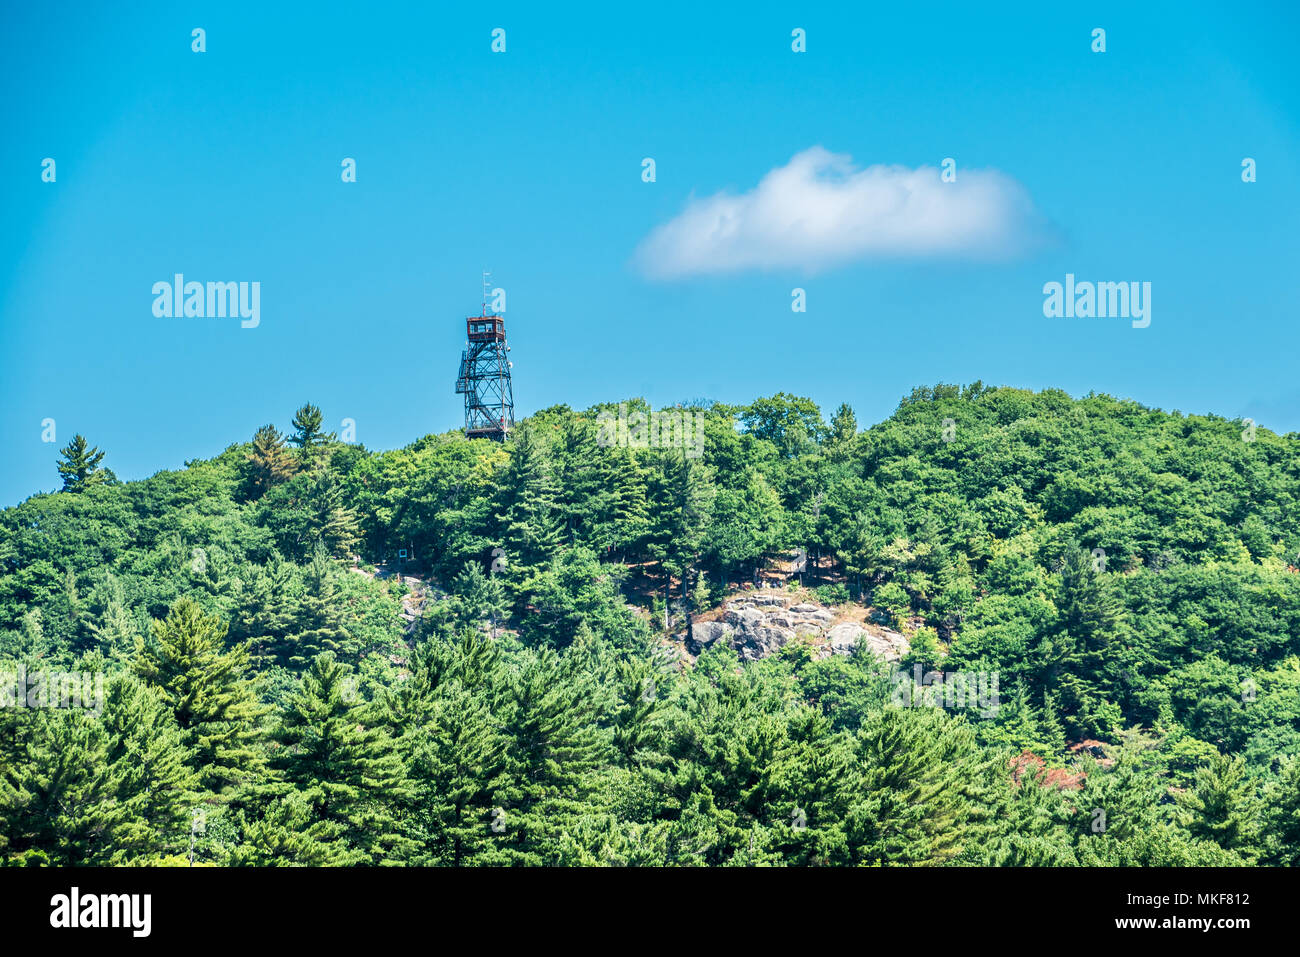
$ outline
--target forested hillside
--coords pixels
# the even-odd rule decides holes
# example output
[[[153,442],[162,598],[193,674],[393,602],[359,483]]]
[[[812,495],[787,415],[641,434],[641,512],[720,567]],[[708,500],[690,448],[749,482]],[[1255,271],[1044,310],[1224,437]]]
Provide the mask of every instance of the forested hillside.
[[[526,419],[505,445],[444,433],[386,453],[336,441],[312,405],[211,459],[121,484],[89,441],[68,445],[58,471],[64,487],[0,512],[0,671],[103,673],[101,708],[22,708],[22,687],[0,706],[0,860],[16,864],[350,864],[1297,865],[1300,853],[1300,439],[1227,419],[1156,411],[1129,401],[973,385],[916,389],[888,420],[863,431],[844,405],[827,420],[811,400],[780,394],[743,406],[702,407],[703,451],[602,443],[598,417],[619,407],[549,408]],[[799,640],[756,662],[743,662],[725,641],[685,654],[694,619],[800,552],[808,557],[803,582],[828,605],[860,605],[908,637],[904,673],[994,673],[1001,698],[993,712],[897,696],[899,673],[866,649],[824,657]]]

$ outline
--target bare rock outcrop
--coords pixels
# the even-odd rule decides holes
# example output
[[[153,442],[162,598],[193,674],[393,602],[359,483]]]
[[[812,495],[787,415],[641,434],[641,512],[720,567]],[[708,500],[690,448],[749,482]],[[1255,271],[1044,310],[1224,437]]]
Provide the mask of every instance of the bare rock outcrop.
[[[707,621],[695,623],[685,649],[696,656],[720,640],[734,648],[742,660],[755,661],[770,655],[797,638],[808,637],[818,646],[818,658],[833,654],[850,655],[860,644],[885,660],[898,661],[910,651],[906,637],[899,633],[873,624],[868,626],[853,622],[835,624],[836,612],[821,605],[806,601],[793,604],[790,596],[778,594],[744,594],[729,600],[725,605],[721,621]]]
[[[857,647],[862,646],[883,660],[895,662],[910,653],[910,644],[905,636],[898,632],[876,626],[870,629],[860,624],[849,622],[834,626],[828,631],[826,647],[828,653],[847,656],[852,655]]]

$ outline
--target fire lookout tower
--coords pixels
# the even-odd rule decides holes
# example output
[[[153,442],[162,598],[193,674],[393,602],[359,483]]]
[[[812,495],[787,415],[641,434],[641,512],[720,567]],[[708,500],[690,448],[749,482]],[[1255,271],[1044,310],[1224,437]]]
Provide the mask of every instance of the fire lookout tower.
[[[480,315],[467,317],[467,341],[456,382],[456,392],[464,395],[465,435],[469,438],[484,437],[502,442],[514,426],[511,363],[507,358],[509,348],[504,335],[504,316],[489,312],[485,301]]]

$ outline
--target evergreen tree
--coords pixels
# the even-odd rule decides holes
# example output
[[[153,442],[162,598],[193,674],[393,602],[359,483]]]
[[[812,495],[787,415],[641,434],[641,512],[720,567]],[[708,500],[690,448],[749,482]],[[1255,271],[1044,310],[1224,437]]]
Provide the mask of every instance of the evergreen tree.
[[[1079,549],[1069,549],[1066,554],[1062,571],[1056,629],[1040,644],[1036,657],[1040,661],[1046,689],[1058,694],[1067,731],[1074,740],[1111,735],[1121,724],[1121,712],[1115,704],[1115,657],[1110,650],[1126,636],[1126,617],[1123,604],[1111,580],[1097,566],[1089,553]]]
[[[361,536],[358,522],[354,511],[345,503],[341,486],[330,472],[322,471],[314,480],[309,490],[307,498],[310,520],[310,527],[315,533],[315,538],[303,540],[323,545],[330,556],[345,557],[351,553]]]
[[[57,471],[63,481],[63,491],[77,493],[82,492],[95,485],[111,481],[113,477],[112,472],[99,466],[106,455],[96,447],[90,447],[84,436],[77,434],[60,452],[61,458],[57,464]]]
[[[281,550],[288,556],[309,557],[319,544],[333,557],[348,557],[362,536],[356,512],[347,504],[341,482],[331,469],[323,468],[297,476],[292,480],[277,487],[261,499],[258,510],[262,523],[273,530]]]
[[[1017,781],[1008,773],[991,790],[989,827],[981,840],[967,845],[957,860],[983,866],[1020,867],[1070,866],[1078,864],[1074,846],[1076,834],[1069,801],[1060,789],[1044,781],[1042,774],[1022,773]]]
[[[834,732],[831,721],[819,709],[803,706],[786,713],[782,737],[775,751],[771,773],[774,789],[766,802],[768,815],[785,814],[785,819],[772,828],[771,848],[785,863],[795,865],[847,865],[853,858],[849,837],[849,822],[854,819],[850,809],[862,783],[848,734]]]
[[[44,615],[40,607],[34,607],[23,613],[17,631],[0,636],[0,657],[18,660],[33,661],[50,658],[55,650],[45,633]]]
[[[534,864],[558,864],[560,836],[587,810],[596,785],[596,771],[611,752],[609,733],[598,726],[596,709],[602,696],[590,677],[574,670],[553,650],[547,648],[529,657],[514,680],[512,701],[504,726],[510,738],[503,781],[497,791],[500,813],[494,816],[496,842],[489,859],[495,863]]]
[[[1247,776],[1244,761],[1239,757],[1216,754],[1196,774],[1193,789],[1179,796],[1179,821],[1193,837],[1213,842],[1225,850],[1237,852],[1251,862],[1257,854],[1259,811],[1253,784]]]
[[[1084,866],[1131,866],[1140,867],[1197,866],[1240,866],[1244,859],[1197,834],[1190,834],[1172,819],[1164,785],[1154,770],[1153,755],[1143,755],[1144,743],[1127,739],[1109,771],[1095,764],[1084,766],[1085,785],[1070,802],[1076,806],[1070,821],[1076,836],[1076,860]]]
[[[84,604],[81,597],[76,574],[72,568],[67,568],[63,578],[63,586],[59,611],[61,612],[66,631],[76,647],[81,648],[85,645],[81,635],[84,622]]]
[[[604,531],[594,537],[594,544],[598,547],[604,543],[608,560],[621,561],[630,556],[642,555],[651,526],[646,477],[631,449],[605,449],[598,460],[602,467],[602,483],[610,491],[609,514],[596,526]]]
[[[285,448],[284,438],[274,426],[268,424],[258,429],[252,441],[253,449],[247,457],[247,480],[251,498],[259,498],[272,488],[288,480],[296,472],[296,464]],[[315,441],[310,436],[304,435],[304,441]]]
[[[108,759],[120,771],[115,780],[115,802],[127,812],[115,834],[112,863],[118,865],[158,859],[180,852],[184,847],[192,810],[197,800],[198,779],[191,768],[183,734],[162,694],[129,675],[123,675],[108,681],[103,719],[110,736]]]
[[[486,575],[477,562],[469,562],[453,583],[458,615],[463,622],[477,624],[483,621],[489,622],[493,639],[497,637],[497,629],[508,608],[504,588],[496,576]]]
[[[846,838],[850,855],[857,864],[930,864],[950,861],[983,834],[980,824],[982,799],[978,793],[991,757],[976,750],[970,727],[935,708],[887,708],[869,715],[858,732],[855,747],[861,763],[862,785],[847,814]]]
[[[17,760],[0,768],[0,834],[4,835],[8,863],[61,866],[109,863],[113,853],[114,836],[128,821],[128,812],[114,801],[124,769],[113,767],[109,757],[110,737],[103,724],[85,712],[35,709],[22,714],[21,743]]]
[[[765,684],[756,671],[734,674],[735,655],[729,650],[718,658],[722,668],[715,673],[708,665],[687,681],[682,698],[674,698],[672,710],[663,717],[668,734],[663,750],[667,760],[646,761],[638,769],[663,802],[659,813],[671,822],[667,837],[669,863],[703,865],[778,863],[780,857],[770,846],[790,827],[807,825],[807,811],[782,779],[782,750],[789,745],[779,683]]]
[[[287,866],[334,867],[349,866],[358,863],[359,857],[344,841],[345,826],[338,821],[321,819],[316,816],[313,796],[295,788],[281,789],[280,795],[267,802],[256,812],[250,809],[240,811],[237,818],[239,841],[230,850],[227,863],[232,866]]]
[[[275,763],[286,779],[311,806],[315,821],[325,822],[334,838],[342,843],[342,856],[350,863],[383,864],[400,862],[409,849],[390,806],[401,799],[409,787],[405,771],[388,730],[378,723],[365,703],[351,701],[346,671],[330,652],[315,657],[302,677],[300,686],[288,703],[275,738],[282,745]]]
[[[303,571],[304,591],[300,598],[294,615],[293,632],[282,651],[285,663],[300,669],[309,660],[325,652],[342,654],[349,635],[343,623],[335,565],[322,546],[318,546],[309,565]]]
[[[140,630],[136,621],[125,606],[125,596],[121,584],[110,575],[91,597],[100,610],[87,621],[87,630],[93,643],[93,649],[109,658],[124,661],[133,653]]]
[[[234,595],[235,605],[230,631],[231,641],[249,643],[252,664],[259,667],[288,660],[292,653],[292,637],[298,627],[301,605],[295,583],[295,567],[285,561],[278,552],[274,551],[263,565],[253,567],[241,578]]]
[[[512,581],[523,582],[540,567],[546,566],[562,545],[558,506],[559,495],[547,449],[529,428],[517,431],[511,442],[510,459],[500,476],[495,508],[502,545],[506,554],[506,565]]]
[[[319,408],[307,402],[295,412],[292,421],[294,429],[289,441],[305,453],[334,439],[334,434],[325,432],[322,427],[323,413]]]
[[[245,787],[257,781],[264,769],[264,757],[259,744],[260,735],[259,720],[264,713],[247,675],[249,651],[244,643],[225,649],[227,626],[219,617],[206,615],[192,599],[182,598],[174,604],[165,620],[154,620],[151,641],[138,640],[134,666],[137,673],[159,690],[182,730],[182,739],[191,752],[200,783],[210,791],[227,799],[237,797]]]
[[[186,831],[194,781],[179,728],[159,696],[124,675],[109,682],[102,704],[102,717],[84,709],[23,709],[14,716],[21,726],[10,760],[0,763],[0,847],[9,863],[43,863],[58,866],[113,865],[155,861],[178,850]]]
[[[689,583],[704,545],[713,512],[716,490],[706,468],[701,462],[686,455],[684,450],[668,449],[655,454],[650,491],[651,509],[653,519],[647,552],[662,568],[665,609],[665,628],[668,628],[668,608],[672,600],[671,577],[676,576],[680,583],[680,597],[687,616],[688,635],[690,630],[689,601]]]
[[[1284,762],[1278,780],[1271,785],[1266,794],[1265,821],[1267,836],[1267,862],[1274,865],[1294,867],[1300,864],[1300,757],[1292,757]]]
[[[425,723],[412,726],[401,748],[408,756],[409,772],[414,788],[409,833],[420,847],[414,863],[444,866],[462,866],[484,861],[498,833],[504,833],[507,812],[496,809],[495,792],[500,781],[509,742],[491,708],[491,693],[483,688],[468,690],[457,678],[443,684],[432,698],[432,709]]]
[[[494,715],[501,711],[510,695],[506,672],[503,668],[501,646],[477,630],[467,628],[454,635],[443,635],[419,644],[413,651],[407,664],[411,676],[396,687],[387,689],[382,698],[387,713],[385,722],[396,737],[427,724],[433,714],[435,697],[445,684],[459,682],[461,686],[489,695],[489,703]]]
[[[714,497],[711,519],[712,525],[702,546],[711,561],[723,574],[746,566],[750,572],[756,573],[766,555],[773,550],[783,534],[784,517],[780,498],[756,470],[747,470],[742,487],[719,489]]]
[[[564,419],[552,448],[552,470],[556,488],[562,541],[570,547],[590,540],[595,514],[607,507],[605,501],[611,494],[610,488],[602,483],[599,474],[595,426],[590,420],[570,415]]]
[[[670,685],[670,680],[661,662],[649,657],[618,661],[616,668],[616,695],[612,719],[613,743],[625,766],[632,768],[648,761],[657,762],[665,740],[664,725],[666,720],[665,691]]]

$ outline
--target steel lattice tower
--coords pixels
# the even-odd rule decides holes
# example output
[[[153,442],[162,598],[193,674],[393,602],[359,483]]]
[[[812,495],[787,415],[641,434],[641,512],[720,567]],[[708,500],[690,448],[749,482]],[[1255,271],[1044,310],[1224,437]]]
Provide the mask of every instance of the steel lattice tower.
[[[509,349],[505,336],[503,315],[489,313],[485,302],[481,315],[467,318],[467,342],[461,358],[460,369],[456,382],[456,392],[464,395],[465,435],[470,438],[485,437],[500,441],[514,428],[511,364],[507,357]]]

